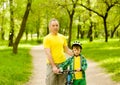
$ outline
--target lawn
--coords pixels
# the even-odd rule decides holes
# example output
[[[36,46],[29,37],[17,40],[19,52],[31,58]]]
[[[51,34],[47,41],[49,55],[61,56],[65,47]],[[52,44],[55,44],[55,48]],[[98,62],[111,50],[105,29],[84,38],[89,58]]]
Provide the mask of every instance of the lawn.
[[[91,42],[80,41],[83,43],[83,51],[82,51],[83,53],[86,57],[87,58],[92,60],[100,64],[101,67],[105,68],[106,72],[108,72],[111,76],[114,81],[120,82],[120,41],[117,39],[110,39],[109,42],[105,42],[102,40],[98,40]]]
[[[16,55],[12,53],[12,48],[7,46],[7,42],[0,42],[0,85],[21,85],[28,81],[32,73],[33,66],[32,65],[32,58],[29,53],[30,50],[32,46],[39,44],[34,41],[28,41],[30,42],[22,41],[19,46],[18,53]],[[107,42],[107,43],[102,40],[99,39],[92,42],[88,42],[87,40],[79,40],[81,41],[83,45],[83,49],[82,53],[86,56],[87,59],[90,59],[100,64],[101,67],[105,68],[106,72],[107,72],[112,75],[111,76],[113,80],[120,82],[120,41],[117,39],[112,39]]]
[[[7,44],[6,40],[5,42],[3,41],[4,42],[0,42],[0,85],[22,85],[29,80],[30,77],[32,73],[32,67],[33,69],[32,62],[32,58],[30,54],[29,53],[30,50],[33,45],[31,44],[35,42],[23,43],[22,41],[22,44],[19,44],[18,54],[13,54],[12,51],[12,47],[8,47]]]

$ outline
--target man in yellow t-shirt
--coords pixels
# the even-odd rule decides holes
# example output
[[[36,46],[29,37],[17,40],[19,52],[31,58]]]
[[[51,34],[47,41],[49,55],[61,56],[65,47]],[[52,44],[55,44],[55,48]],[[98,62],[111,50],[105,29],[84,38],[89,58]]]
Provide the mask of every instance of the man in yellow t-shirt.
[[[63,34],[58,33],[59,29],[59,24],[58,20],[54,19],[52,19],[49,24],[49,29],[50,33],[46,36],[45,37],[43,41],[43,43],[46,55],[47,55],[47,70],[46,81],[46,85],[64,85],[66,76],[64,74],[58,75],[59,71],[58,65],[62,63],[66,60],[65,53],[70,54],[68,55],[73,55],[72,51],[68,48],[67,43],[65,36],[61,35]]]

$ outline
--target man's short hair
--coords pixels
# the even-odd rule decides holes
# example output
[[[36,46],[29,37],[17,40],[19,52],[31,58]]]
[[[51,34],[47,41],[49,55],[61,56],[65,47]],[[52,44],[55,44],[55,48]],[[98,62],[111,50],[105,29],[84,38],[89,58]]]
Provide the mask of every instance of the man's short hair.
[[[56,19],[54,18],[49,21],[49,26],[50,26],[52,21],[57,21],[58,23],[60,22]]]

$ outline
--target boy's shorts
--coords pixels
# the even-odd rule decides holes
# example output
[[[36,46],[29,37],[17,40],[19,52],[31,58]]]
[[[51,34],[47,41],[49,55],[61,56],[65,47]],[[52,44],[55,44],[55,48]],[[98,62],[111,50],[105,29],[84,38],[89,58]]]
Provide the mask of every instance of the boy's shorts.
[[[86,85],[86,79],[76,79],[78,80],[73,80],[73,85]]]
[[[46,81],[46,85],[65,85],[66,79],[66,75],[64,74],[57,74],[53,73],[52,68],[52,66],[48,64],[47,63],[47,68]]]

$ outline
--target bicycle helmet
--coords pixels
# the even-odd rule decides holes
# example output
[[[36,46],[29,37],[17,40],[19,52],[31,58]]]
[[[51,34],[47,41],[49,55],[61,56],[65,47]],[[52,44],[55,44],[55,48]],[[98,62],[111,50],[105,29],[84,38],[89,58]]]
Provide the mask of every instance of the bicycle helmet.
[[[79,41],[74,41],[72,45],[72,49],[74,45],[75,46],[79,46],[81,50],[82,48],[81,44],[82,45]]]

